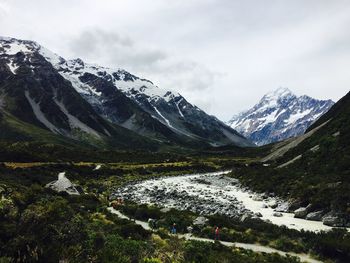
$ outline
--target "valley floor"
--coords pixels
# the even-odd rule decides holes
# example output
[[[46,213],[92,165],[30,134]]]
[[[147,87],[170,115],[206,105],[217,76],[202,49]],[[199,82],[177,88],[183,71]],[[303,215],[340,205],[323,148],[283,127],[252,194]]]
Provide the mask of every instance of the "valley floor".
[[[247,158],[234,158],[212,157],[208,158],[190,158],[168,159],[144,162],[138,161],[125,161],[106,163],[83,162],[27,163],[0,163],[0,262],[24,261],[55,262],[62,260],[73,262],[200,262],[242,262],[246,263],[265,262],[299,262],[298,258],[282,256],[274,253],[268,254],[246,250],[252,247],[228,247],[224,244],[245,243],[297,254],[311,254],[322,260],[345,262],[349,259],[347,247],[349,235],[341,230],[315,233],[286,228],[257,219],[248,218],[244,221],[221,214],[206,215],[208,222],[201,227],[194,227],[193,234],[195,240],[178,239],[169,234],[169,227],[173,222],[177,223],[179,234],[186,238],[186,229],[199,215],[196,211],[172,209],[164,211],[155,206],[126,201],[120,211],[127,216],[141,221],[143,227],[109,213],[107,209],[113,195],[119,189],[124,189],[129,186],[157,180],[180,180],[184,174],[199,174],[232,169],[233,165],[249,162]],[[62,170],[81,195],[70,195],[64,192],[58,193],[44,186],[56,180],[58,175]],[[221,227],[221,236],[222,244],[203,242],[212,239],[212,232],[215,224]],[[214,187],[215,181],[207,182],[208,178],[196,178],[185,177],[194,180],[189,186],[195,185]],[[153,217],[159,225],[156,234],[149,230],[144,222]],[[231,195],[221,189],[226,197],[221,200],[217,195],[210,197],[224,204]],[[244,209],[243,201],[231,196],[236,208]],[[239,187],[237,183],[231,187]]]

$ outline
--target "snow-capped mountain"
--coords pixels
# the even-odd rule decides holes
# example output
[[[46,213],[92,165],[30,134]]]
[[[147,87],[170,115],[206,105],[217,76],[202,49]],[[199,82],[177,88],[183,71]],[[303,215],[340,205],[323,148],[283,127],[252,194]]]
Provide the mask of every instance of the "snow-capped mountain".
[[[280,88],[267,94],[252,108],[239,114],[234,116],[227,124],[254,142],[258,145],[262,145],[282,140],[290,137],[294,137],[303,134],[309,126],[329,110],[334,103],[332,100],[318,100],[305,95],[299,97],[294,94],[287,88]]]
[[[86,63],[79,59],[67,60],[32,41],[28,41],[11,38],[0,38],[0,72],[2,76],[0,84],[5,81],[26,77],[29,82],[45,80],[42,84],[43,88],[37,91],[38,87],[29,88],[27,84],[23,83],[21,98],[25,100],[30,107],[29,111],[33,112],[36,121],[43,127],[55,133],[66,135],[69,130],[79,130],[94,136],[109,136],[110,132],[105,127],[101,127],[97,130],[95,114],[104,121],[127,129],[157,141],[172,143],[188,144],[205,142],[214,146],[233,144],[241,146],[252,146],[252,143],[222,122],[193,105],[178,93],[170,90],[161,89],[148,80],[140,78],[122,69],[112,69]],[[83,110],[73,106],[67,107],[66,102],[73,100],[77,95],[90,105],[90,110],[95,113],[88,114]],[[44,105],[51,103],[57,115],[45,111]],[[75,95],[60,97],[63,87]],[[11,100],[11,91],[3,88],[4,96]],[[66,128],[58,127],[62,126],[57,116],[61,116]],[[82,121],[83,118],[90,118],[89,123]],[[44,102],[41,97],[48,97]]]

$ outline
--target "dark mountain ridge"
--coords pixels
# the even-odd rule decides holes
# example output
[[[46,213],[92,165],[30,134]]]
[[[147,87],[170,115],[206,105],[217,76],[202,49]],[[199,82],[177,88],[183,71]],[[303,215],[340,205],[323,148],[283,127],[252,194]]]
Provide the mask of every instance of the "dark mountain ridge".
[[[32,41],[19,40],[12,38],[0,38],[0,107],[2,111],[22,121],[50,131],[55,134],[67,137],[75,140],[82,140],[94,145],[125,146],[150,145],[172,145],[184,147],[202,147],[203,143],[213,146],[233,145],[244,146],[253,146],[250,142],[235,131],[214,117],[208,115],[195,106],[187,102],[180,94],[158,88],[151,82],[137,77],[123,70],[113,70],[95,65],[86,64],[81,59],[71,60],[66,60]]]

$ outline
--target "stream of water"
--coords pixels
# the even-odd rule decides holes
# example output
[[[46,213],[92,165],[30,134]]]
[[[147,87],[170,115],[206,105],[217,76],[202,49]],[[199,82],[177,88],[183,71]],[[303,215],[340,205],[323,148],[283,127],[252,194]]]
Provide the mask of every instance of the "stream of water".
[[[237,179],[231,178],[224,175],[229,171],[224,172],[197,174],[153,179],[127,185],[116,190],[114,196],[135,201],[135,202],[153,204],[162,207],[174,208],[182,210],[190,210],[205,215],[218,213],[233,217],[241,216],[246,214],[250,216],[258,216],[263,220],[268,220],[272,223],[280,226],[284,225],[289,228],[300,230],[302,229],[310,231],[330,230],[332,228],[325,225],[321,222],[295,218],[293,213],[281,212],[276,217],[276,208],[271,208],[271,203],[278,204],[277,210],[281,210],[281,207],[288,205],[282,200],[271,197],[263,199],[257,194],[246,190],[241,187]]]

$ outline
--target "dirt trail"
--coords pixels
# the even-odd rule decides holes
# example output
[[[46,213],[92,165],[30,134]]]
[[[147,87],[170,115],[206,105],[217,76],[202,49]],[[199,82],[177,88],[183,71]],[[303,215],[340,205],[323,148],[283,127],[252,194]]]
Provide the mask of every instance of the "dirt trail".
[[[318,260],[312,259],[309,255],[303,254],[299,254],[291,252],[286,252],[272,248],[264,246],[253,244],[234,242],[219,241],[222,245],[229,247],[233,247],[234,246],[240,248],[251,250],[255,252],[270,253],[276,253],[282,256],[286,256],[288,255],[292,256],[297,257],[303,262],[316,263],[321,263],[323,262]],[[187,240],[193,240],[205,242],[209,242],[213,243],[216,242],[212,239],[202,238],[193,236],[190,234],[177,234],[178,237],[183,238]],[[108,210],[112,213],[123,219],[131,220],[130,218],[119,211],[109,206]],[[142,226],[145,230],[154,231],[150,227],[147,222],[137,220],[133,221],[138,225]]]

